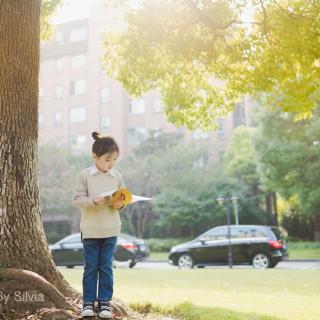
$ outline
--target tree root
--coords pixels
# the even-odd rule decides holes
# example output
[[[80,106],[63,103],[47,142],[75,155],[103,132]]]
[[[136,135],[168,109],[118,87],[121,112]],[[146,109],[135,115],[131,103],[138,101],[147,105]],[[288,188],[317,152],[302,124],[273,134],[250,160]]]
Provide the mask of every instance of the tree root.
[[[80,293],[78,297],[65,297],[50,283],[38,274],[31,271],[19,269],[5,269],[1,272],[0,279],[0,320],[2,320],[1,315],[7,315],[2,319],[45,320],[62,320],[79,319],[83,302]],[[115,298],[111,302],[114,317],[112,319],[128,319],[137,320],[144,319],[144,316],[132,310],[119,299]]]

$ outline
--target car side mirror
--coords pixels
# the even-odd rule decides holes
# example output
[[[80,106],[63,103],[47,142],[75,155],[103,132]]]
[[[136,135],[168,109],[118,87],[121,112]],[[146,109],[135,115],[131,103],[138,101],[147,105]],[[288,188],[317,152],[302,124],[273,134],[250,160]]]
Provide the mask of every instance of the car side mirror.
[[[206,243],[206,239],[204,238],[200,238],[201,245],[202,243],[204,245]]]
[[[65,247],[65,243],[60,243],[60,246],[63,250]]]

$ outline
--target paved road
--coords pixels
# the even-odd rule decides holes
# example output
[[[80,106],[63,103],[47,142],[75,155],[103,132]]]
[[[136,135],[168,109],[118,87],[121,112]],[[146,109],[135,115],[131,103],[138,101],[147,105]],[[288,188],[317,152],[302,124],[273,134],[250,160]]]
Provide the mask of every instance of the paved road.
[[[305,270],[320,270],[320,260],[318,261],[288,261],[282,262],[277,265],[275,269],[282,269]],[[140,269],[175,269],[178,268],[170,265],[166,262],[140,262],[133,268]],[[253,267],[249,266],[235,266],[236,269],[250,269]],[[221,268],[225,269],[229,267],[225,266],[217,266],[215,267],[206,267],[209,268],[214,268],[216,269]],[[124,262],[121,266],[121,264],[116,267],[122,268],[126,268],[127,266]]]

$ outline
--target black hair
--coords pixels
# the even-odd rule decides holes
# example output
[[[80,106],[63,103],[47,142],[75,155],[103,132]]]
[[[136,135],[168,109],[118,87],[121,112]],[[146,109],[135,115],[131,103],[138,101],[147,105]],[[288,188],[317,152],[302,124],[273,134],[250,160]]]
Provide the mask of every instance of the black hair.
[[[95,141],[93,144],[92,148],[92,152],[98,156],[99,157],[103,155],[103,154],[117,152],[119,155],[119,147],[115,140],[111,137],[107,136],[103,136],[97,132],[92,132],[92,136]]]

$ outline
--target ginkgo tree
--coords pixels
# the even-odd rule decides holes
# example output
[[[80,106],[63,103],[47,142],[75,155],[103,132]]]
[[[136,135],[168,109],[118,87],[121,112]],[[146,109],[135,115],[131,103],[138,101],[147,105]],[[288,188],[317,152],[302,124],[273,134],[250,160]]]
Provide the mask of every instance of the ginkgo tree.
[[[199,128],[208,129],[216,126],[215,119],[226,114],[233,109],[236,102],[246,94],[254,95],[263,92],[267,93],[268,104],[293,113],[297,119],[310,116],[319,100],[320,52],[320,2],[316,0],[213,0],[209,1],[195,0],[147,0],[133,1],[120,1],[122,5],[122,28],[117,27],[107,33],[104,40],[105,47],[104,66],[108,75],[120,81],[132,95],[138,96],[154,88],[161,93],[168,119],[177,126],[186,125],[191,129]],[[119,1],[109,1],[109,5],[119,5]]]

